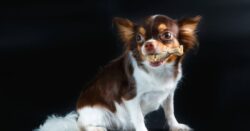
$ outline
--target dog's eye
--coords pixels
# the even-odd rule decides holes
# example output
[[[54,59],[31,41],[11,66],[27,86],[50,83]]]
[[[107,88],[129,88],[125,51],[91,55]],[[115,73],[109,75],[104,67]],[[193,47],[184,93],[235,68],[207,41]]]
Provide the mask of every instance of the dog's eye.
[[[142,35],[138,34],[137,34],[135,38],[136,40],[136,42],[140,43],[144,42],[144,39]]]
[[[159,36],[162,41],[165,41],[172,40],[173,36],[172,33],[168,32],[163,32],[165,33],[160,34],[160,36]]]

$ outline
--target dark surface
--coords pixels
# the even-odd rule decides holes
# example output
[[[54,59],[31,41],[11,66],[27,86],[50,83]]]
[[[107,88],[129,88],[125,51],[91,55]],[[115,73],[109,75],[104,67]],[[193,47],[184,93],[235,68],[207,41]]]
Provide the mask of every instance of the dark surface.
[[[47,116],[53,113],[63,115],[70,111],[75,109],[75,103],[80,91],[102,66],[120,54],[120,46],[117,41],[111,22],[114,16],[127,17],[133,20],[157,13],[164,14],[174,18],[179,18],[185,16],[203,15],[203,19],[199,27],[199,32],[200,46],[196,53],[190,53],[184,65],[184,79],[176,93],[175,101],[176,115],[178,120],[191,126],[197,131],[245,131],[249,130],[250,120],[250,80],[249,76],[250,72],[250,25],[250,1],[244,0],[222,0],[218,1],[204,0],[194,0],[190,1],[182,0],[169,1],[165,0],[157,1],[125,1],[110,0],[96,1],[86,1],[76,2],[72,1],[50,2],[30,2],[24,1],[4,3],[0,3],[0,90],[2,115],[1,116],[2,123],[0,127],[0,131],[28,131],[33,129],[43,122]],[[163,127],[164,121],[162,110],[147,117],[147,125],[153,129],[158,129]]]

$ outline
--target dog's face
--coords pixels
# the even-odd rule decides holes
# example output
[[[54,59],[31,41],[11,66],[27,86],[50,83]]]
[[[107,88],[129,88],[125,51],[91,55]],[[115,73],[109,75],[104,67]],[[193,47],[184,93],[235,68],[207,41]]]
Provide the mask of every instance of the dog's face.
[[[195,31],[201,17],[197,16],[193,18],[188,18],[180,20],[174,20],[166,16],[162,15],[155,15],[149,17],[141,24],[136,24],[127,19],[119,18],[115,18],[114,21],[118,29],[118,31],[122,40],[125,44],[128,50],[132,52],[138,63],[145,65],[150,68],[156,68],[160,67],[165,64],[175,61],[179,56],[175,54],[171,54],[169,51],[184,47],[184,52],[193,47],[197,43]]]

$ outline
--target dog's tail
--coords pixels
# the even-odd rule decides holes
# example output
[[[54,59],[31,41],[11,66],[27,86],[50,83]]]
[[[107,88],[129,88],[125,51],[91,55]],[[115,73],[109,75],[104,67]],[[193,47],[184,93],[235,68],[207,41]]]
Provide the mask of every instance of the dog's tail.
[[[72,112],[63,117],[59,116],[57,116],[53,115],[48,117],[48,118],[42,126],[41,124],[39,128],[34,130],[35,131],[80,131],[80,128],[78,127],[77,120],[78,114],[76,112]]]

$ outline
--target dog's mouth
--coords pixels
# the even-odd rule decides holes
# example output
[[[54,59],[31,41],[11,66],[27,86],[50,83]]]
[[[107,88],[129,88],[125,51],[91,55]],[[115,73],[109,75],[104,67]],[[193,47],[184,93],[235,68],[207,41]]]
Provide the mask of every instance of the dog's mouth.
[[[183,47],[182,45],[176,48],[170,49],[169,49],[166,51],[160,53],[150,54],[146,56],[146,60],[149,62],[152,67],[157,67],[163,64],[170,55],[174,55],[179,56],[183,55]]]
[[[164,62],[170,55],[169,53],[161,53],[159,54],[154,54],[148,55],[147,54],[146,59],[150,64],[151,66],[156,67],[157,67],[163,64]]]

